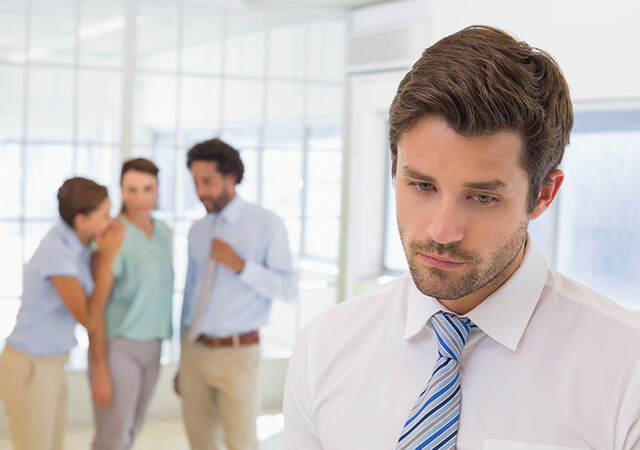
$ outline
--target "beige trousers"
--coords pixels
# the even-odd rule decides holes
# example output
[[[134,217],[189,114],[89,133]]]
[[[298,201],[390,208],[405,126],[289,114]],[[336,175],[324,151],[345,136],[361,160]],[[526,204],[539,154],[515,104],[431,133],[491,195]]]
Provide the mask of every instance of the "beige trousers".
[[[0,397],[4,403],[10,427],[11,438],[14,450],[62,450],[66,420],[66,378],[64,366],[67,360],[67,354],[48,356],[32,356],[19,351],[7,345],[0,356]]]
[[[246,346],[210,348],[200,343],[183,339],[180,369],[180,386],[182,402],[183,418],[190,445],[192,450],[217,450],[221,448],[220,441],[224,442],[228,450],[256,450],[258,446],[256,431],[256,420],[259,408],[258,375],[260,356],[260,344]]]

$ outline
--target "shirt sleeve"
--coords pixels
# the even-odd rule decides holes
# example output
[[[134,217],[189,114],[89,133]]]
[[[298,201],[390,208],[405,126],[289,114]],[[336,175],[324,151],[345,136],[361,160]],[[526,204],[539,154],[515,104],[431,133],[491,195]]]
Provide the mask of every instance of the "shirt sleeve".
[[[640,449],[640,360],[635,365],[633,371],[630,376],[626,391],[624,394],[616,428],[615,444],[614,448],[617,450],[635,450]]]
[[[189,316],[191,306],[193,299],[192,299],[195,288],[197,268],[194,262],[191,248],[192,238],[190,230],[188,242],[188,258],[187,271],[185,279],[184,293],[183,298],[181,317],[181,331],[184,331],[187,325],[186,321]]]
[[[264,297],[272,299],[276,298],[287,301],[293,301],[297,297],[296,278],[293,267],[293,261],[289,246],[288,237],[285,226],[278,218],[273,224],[267,248],[264,264],[260,264],[250,261],[245,261],[245,265],[240,275],[240,280]]]
[[[283,404],[284,426],[284,446],[286,450],[322,450],[323,448],[318,437],[313,420],[312,404],[308,387],[310,378],[307,376],[308,366],[306,362],[308,353],[308,346],[306,340],[301,333],[297,340],[289,365],[286,379]]]
[[[40,260],[40,271],[44,279],[49,279],[53,277],[73,277],[81,279],[80,268],[77,260],[73,257],[71,252],[60,242],[50,242]]]

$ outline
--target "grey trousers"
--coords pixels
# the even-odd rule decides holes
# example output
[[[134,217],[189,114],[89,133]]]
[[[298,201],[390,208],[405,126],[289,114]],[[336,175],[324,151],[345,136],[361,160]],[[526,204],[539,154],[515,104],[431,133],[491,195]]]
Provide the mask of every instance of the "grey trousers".
[[[127,450],[131,448],[138,432],[142,426],[149,403],[158,378],[160,361],[161,340],[157,340],[137,342],[121,338],[109,338],[107,342],[107,359],[113,387],[112,397],[110,406],[105,409],[94,404],[94,416],[96,431],[93,442],[92,450]]]

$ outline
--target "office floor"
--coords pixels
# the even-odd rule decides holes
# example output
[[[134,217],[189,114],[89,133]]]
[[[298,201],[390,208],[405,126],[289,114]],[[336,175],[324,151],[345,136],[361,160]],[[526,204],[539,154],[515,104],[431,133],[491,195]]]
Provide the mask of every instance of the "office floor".
[[[174,421],[161,421],[149,422],[144,425],[132,450],[189,450],[188,444],[183,425],[180,420]],[[260,416],[257,421],[258,435],[261,443],[260,450],[278,450],[282,448],[280,437],[280,433],[283,427],[283,419],[282,414]],[[65,450],[85,450],[90,448],[93,430],[88,429],[72,429],[66,431],[65,440]],[[0,450],[11,450],[10,440],[6,438],[0,438]]]

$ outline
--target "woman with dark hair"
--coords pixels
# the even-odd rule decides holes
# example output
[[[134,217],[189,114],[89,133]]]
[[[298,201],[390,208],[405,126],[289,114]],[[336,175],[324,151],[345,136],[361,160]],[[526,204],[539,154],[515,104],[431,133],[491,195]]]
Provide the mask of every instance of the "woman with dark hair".
[[[154,163],[146,159],[139,158],[125,162],[121,170],[122,208],[118,219],[126,226],[127,234],[121,249],[111,265],[115,279],[104,314],[106,329],[106,347],[98,344],[105,336],[93,335],[97,347],[104,351],[90,362],[96,431],[92,449],[129,449],[132,445],[136,435],[141,426],[158,377],[160,363],[161,341],[171,337],[172,330],[171,323],[173,284],[172,249],[172,232],[166,224],[152,217],[151,212],[155,209],[158,192],[158,169]]]
[[[15,326],[0,357],[0,396],[4,402],[9,422],[13,447],[17,450],[57,450],[63,448],[63,437],[66,420],[66,389],[64,365],[68,358],[68,352],[76,343],[74,331],[77,322],[83,325],[91,335],[100,327],[103,308],[107,300],[113,278],[110,268],[124,238],[123,226],[109,217],[110,203],[106,188],[88,179],[77,177],[66,180],[58,191],[59,212],[61,219],[45,236],[24,270],[22,301]],[[94,266],[93,277],[91,270],[89,243],[95,239],[100,259]],[[91,348],[91,358],[95,353],[95,348]]]

